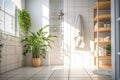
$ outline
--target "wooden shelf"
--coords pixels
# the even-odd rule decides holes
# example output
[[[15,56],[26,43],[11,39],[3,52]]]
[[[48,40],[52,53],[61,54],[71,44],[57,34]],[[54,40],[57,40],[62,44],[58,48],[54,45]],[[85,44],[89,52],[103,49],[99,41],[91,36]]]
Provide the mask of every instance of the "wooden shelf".
[[[96,68],[101,69],[111,69],[113,67],[110,65],[99,65],[99,68],[96,64],[95,66]]]
[[[99,65],[99,69],[111,69],[113,67],[110,65]]]
[[[99,56],[99,59],[106,60],[112,59],[111,58],[111,56]]]
[[[97,2],[93,8],[94,8],[96,11],[98,6],[98,10],[110,10],[111,2],[109,1],[104,1],[102,2]]]
[[[110,69],[111,67],[111,65],[109,64],[105,64],[107,65],[103,64],[101,65],[100,63],[98,67],[98,65],[95,65],[100,69]],[[96,58],[95,61],[96,59],[103,60],[111,60],[111,55],[107,56],[98,56],[94,58]]]
[[[106,40],[108,41],[102,40],[101,39],[98,43],[100,44],[111,44],[111,40]],[[96,40],[95,42],[96,44],[97,42]]]
[[[96,23],[98,18],[99,21],[110,21],[111,19],[111,15],[109,14],[100,14],[96,16],[94,20]]]
[[[95,32],[109,32],[111,31],[111,27],[100,27],[102,28],[98,28],[98,31],[97,30],[96,28],[94,31]]]

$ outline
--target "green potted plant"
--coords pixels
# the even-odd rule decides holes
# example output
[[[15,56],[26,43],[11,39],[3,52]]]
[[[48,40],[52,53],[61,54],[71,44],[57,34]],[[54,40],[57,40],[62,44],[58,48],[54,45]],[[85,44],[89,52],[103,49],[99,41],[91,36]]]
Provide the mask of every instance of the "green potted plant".
[[[2,44],[0,39],[0,64],[1,62],[2,52],[3,42]]]
[[[107,55],[110,55],[111,53],[111,45],[106,45],[106,49]]]
[[[46,57],[47,49],[47,47],[51,47],[50,44],[50,43],[54,41],[50,40],[54,37],[56,37],[56,36],[49,34],[48,33],[44,31],[48,26],[48,25],[43,27],[37,32],[30,32],[30,35],[26,36],[24,40],[21,41],[24,43],[25,50],[24,55],[26,55],[26,53],[32,53],[32,63],[33,67],[39,67],[41,63],[41,61],[40,56],[44,58]]]
[[[23,35],[27,35],[31,27],[31,20],[29,12],[27,10],[23,9],[24,10],[18,10],[18,20],[20,27],[21,32],[25,34]]]

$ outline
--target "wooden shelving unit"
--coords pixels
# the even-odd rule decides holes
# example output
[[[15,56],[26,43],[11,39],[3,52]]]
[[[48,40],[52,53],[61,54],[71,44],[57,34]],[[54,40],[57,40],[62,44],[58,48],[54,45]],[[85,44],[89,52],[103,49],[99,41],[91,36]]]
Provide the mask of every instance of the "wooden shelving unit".
[[[99,21],[110,21],[111,17],[111,15],[109,14],[99,14],[101,15],[97,15],[94,19],[95,22],[97,22],[98,17],[99,19]]]
[[[106,59],[104,60],[108,59],[106,60],[111,59],[111,56],[107,56],[109,55],[105,56],[99,56],[99,59]]]
[[[96,2],[95,6],[93,8],[96,10],[110,10],[111,3],[109,2],[111,1],[104,1],[102,2]],[[97,8],[98,7],[100,8]]]
[[[100,68],[107,69],[111,69],[111,65],[99,65]]]
[[[108,41],[102,40],[98,41],[95,41],[95,43],[104,44],[111,44],[111,40],[106,40]]]
[[[97,29],[94,29],[94,32],[97,32],[98,29],[98,32],[110,32],[111,30],[111,28],[109,27],[101,27]]]
[[[101,56],[99,51],[99,47],[102,45],[104,45],[111,44],[111,40],[104,40],[106,39],[101,40],[100,37],[102,37],[98,34],[103,33],[110,33],[111,31],[111,27],[109,26],[110,27],[106,26],[108,27],[102,26],[101,27],[98,23],[102,22],[105,23],[105,21],[109,22],[110,24],[111,18],[111,14],[109,13],[110,14],[106,13],[108,14],[102,13],[104,14],[99,14],[99,11],[103,11],[110,10],[111,3],[110,0],[108,1],[109,0],[105,1],[100,1],[95,3],[95,6],[93,6],[93,26],[95,26],[97,22],[97,28],[94,27],[93,29],[94,39],[94,47],[95,51],[93,55],[94,55],[94,63],[98,68],[102,68],[107,69],[112,67],[110,66],[112,65],[108,64],[103,65],[99,63],[103,61],[101,60],[105,61],[103,60],[110,61],[111,61],[111,55],[107,55]],[[96,54],[97,52],[97,56]]]

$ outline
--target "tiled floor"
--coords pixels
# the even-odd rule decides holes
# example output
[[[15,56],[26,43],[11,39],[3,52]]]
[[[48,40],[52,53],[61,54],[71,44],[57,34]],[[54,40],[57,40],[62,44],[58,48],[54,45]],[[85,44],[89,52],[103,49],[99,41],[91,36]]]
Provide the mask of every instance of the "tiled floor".
[[[36,68],[30,67],[23,67],[9,72],[2,74],[0,74],[0,80],[111,80],[110,77],[104,76],[98,76],[93,74],[92,71],[95,68],[91,67],[85,67],[81,66],[73,67],[68,68],[70,67],[58,66],[48,66],[50,67],[45,66],[43,67]]]

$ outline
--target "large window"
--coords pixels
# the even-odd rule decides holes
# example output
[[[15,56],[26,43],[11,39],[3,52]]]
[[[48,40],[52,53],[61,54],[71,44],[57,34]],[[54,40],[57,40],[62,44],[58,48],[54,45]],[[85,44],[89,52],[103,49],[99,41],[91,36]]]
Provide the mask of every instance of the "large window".
[[[3,13],[2,9],[3,11],[3,0],[0,0],[0,10],[1,8],[0,13],[0,29],[3,30],[4,29],[3,26],[3,17],[4,17]]]
[[[5,32],[8,33],[9,33],[13,35],[15,35],[16,31],[15,26],[15,6],[11,0],[0,0],[0,29]]]

